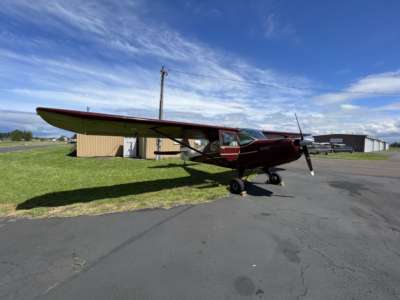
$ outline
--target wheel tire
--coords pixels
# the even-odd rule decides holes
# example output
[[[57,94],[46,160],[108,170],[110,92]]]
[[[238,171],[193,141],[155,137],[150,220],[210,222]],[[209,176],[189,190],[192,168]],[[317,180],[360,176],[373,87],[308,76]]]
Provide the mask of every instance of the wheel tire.
[[[269,177],[269,183],[272,184],[277,185],[281,184],[282,180],[281,176],[279,174],[275,173],[271,173]]]
[[[234,194],[241,194],[244,190],[245,189],[243,180],[239,179],[240,178],[236,178],[230,181],[230,191]]]

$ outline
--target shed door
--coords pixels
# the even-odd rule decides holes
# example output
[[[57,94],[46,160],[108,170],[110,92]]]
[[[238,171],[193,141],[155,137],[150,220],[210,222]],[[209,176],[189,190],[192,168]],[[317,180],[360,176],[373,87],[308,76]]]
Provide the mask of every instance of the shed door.
[[[233,131],[220,130],[219,132],[220,136],[220,153],[221,157],[229,161],[232,161],[237,159],[239,155],[240,151],[239,141],[238,137],[237,132]]]
[[[124,138],[123,156],[126,157],[137,157],[137,139],[135,138]]]

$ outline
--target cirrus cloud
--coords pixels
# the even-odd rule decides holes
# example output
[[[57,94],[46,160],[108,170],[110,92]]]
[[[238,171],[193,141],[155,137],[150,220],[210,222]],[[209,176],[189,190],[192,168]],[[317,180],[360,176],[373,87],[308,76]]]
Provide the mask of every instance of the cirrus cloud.
[[[0,107],[3,121],[0,129],[31,123],[33,131],[56,133],[55,129],[36,121],[27,115],[14,113],[13,121],[8,117],[3,119],[6,110],[33,112],[36,106],[52,106],[83,110],[88,106],[94,111],[156,117],[159,93],[159,69],[164,63],[169,70],[165,88],[165,113],[167,118],[234,126],[254,127],[281,130],[297,130],[293,117],[294,112],[298,112],[306,131],[315,133],[340,132],[361,132],[382,136],[386,134],[395,135],[399,117],[389,117],[385,113],[389,108],[378,112],[353,104],[351,100],[368,98],[370,93],[389,93],[400,92],[399,72],[373,74],[360,79],[341,92],[320,94],[312,88],[319,85],[313,79],[268,68],[262,68],[227,50],[215,47],[186,35],[167,25],[142,17],[146,2],[118,1],[50,1],[5,0],[0,2],[1,15],[10,19],[9,23],[17,25],[3,28],[0,32]],[[284,35],[293,37],[296,33],[291,25],[286,25],[274,14],[266,16],[265,35],[269,39]],[[29,36],[18,30],[18,24],[32,29]],[[386,120],[388,126],[378,126],[382,119]],[[378,122],[376,114],[382,114]],[[315,105],[315,101],[325,105]]]

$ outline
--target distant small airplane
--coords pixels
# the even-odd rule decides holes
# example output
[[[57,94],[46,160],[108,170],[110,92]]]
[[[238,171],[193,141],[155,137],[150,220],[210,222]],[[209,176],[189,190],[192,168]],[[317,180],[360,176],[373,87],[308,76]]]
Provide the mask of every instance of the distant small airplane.
[[[282,180],[279,174],[273,172],[271,168],[299,159],[303,153],[312,177],[314,173],[307,145],[313,142],[305,139],[296,115],[299,133],[264,131],[253,129],[234,128],[163,120],[140,118],[105,114],[79,111],[39,107],[36,112],[48,123],[59,128],[78,133],[93,135],[102,135],[132,137],[138,136],[143,137],[168,138],[181,145],[180,151],[154,151],[158,155],[181,154],[184,159],[236,169],[239,177],[230,180],[230,189],[232,193],[239,194],[245,191],[245,186],[243,178],[245,170],[262,168],[269,178],[267,182],[271,184],[280,184]],[[198,139],[206,141],[202,147],[196,147],[190,143],[191,139]]]

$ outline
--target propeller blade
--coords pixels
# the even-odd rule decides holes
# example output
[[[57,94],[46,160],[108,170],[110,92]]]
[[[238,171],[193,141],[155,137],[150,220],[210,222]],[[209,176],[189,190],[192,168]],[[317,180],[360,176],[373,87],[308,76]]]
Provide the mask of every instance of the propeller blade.
[[[298,126],[301,139],[300,142],[301,147],[302,145],[302,150],[304,154],[304,156],[306,160],[307,165],[310,171],[311,176],[314,176],[315,174],[313,168],[311,158],[308,149],[307,144],[312,143],[308,141],[304,141],[304,137],[296,112],[295,115],[296,121]]]
[[[304,136],[302,132],[300,124],[296,113],[295,112],[295,116],[299,130],[301,138],[301,140],[304,140]]]
[[[313,168],[311,159],[307,146],[304,146],[302,147],[303,151],[308,167],[310,171],[311,176],[314,176],[315,174]]]

